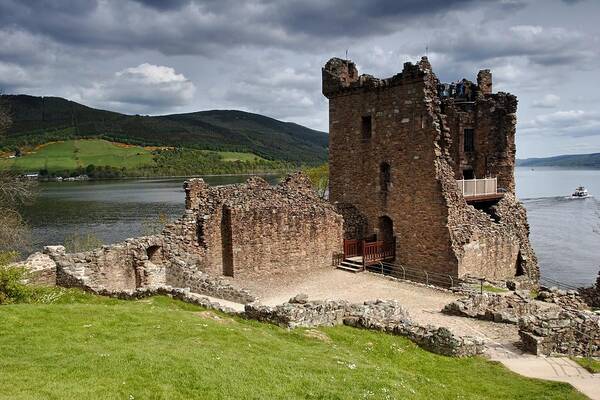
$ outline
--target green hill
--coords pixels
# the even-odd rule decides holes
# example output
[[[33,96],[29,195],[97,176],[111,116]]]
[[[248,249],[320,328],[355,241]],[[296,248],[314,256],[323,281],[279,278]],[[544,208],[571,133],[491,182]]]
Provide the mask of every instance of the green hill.
[[[600,169],[600,153],[593,153],[591,154],[564,155],[542,158],[535,158],[521,159],[517,160],[517,166],[539,167],[546,166],[558,167],[589,168]]]
[[[92,108],[59,97],[39,97],[23,95],[5,95],[0,98],[6,103],[14,121],[6,136],[0,142],[0,149],[8,150],[15,147],[40,145],[49,142],[81,138],[99,138],[116,142],[146,146],[164,146],[234,152],[252,153],[268,160],[280,160],[295,163],[317,164],[327,160],[327,133],[256,114],[232,110],[217,110],[159,116],[128,115]]]

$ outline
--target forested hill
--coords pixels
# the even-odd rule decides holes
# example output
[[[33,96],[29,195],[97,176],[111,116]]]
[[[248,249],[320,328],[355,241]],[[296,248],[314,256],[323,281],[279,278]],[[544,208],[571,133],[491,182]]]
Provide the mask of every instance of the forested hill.
[[[517,160],[517,165],[520,166],[539,167],[546,166],[565,167],[588,168],[600,168],[600,153],[591,153],[593,154],[563,155],[544,158],[530,158]]]
[[[3,95],[1,99],[10,108],[13,124],[5,137],[0,140],[0,149],[8,149],[12,147],[36,145],[54,141],[82,138],[100,138],[112,141],[145,146],[167,146],[253,153],[266,159],[315,164],[327,160],[327,133],[310,129],[294,123],[284,122],[264,116],[235,110],[217,110],[159,116],[128,115],[92,108],[59,97],[39,97],[23,95]]]

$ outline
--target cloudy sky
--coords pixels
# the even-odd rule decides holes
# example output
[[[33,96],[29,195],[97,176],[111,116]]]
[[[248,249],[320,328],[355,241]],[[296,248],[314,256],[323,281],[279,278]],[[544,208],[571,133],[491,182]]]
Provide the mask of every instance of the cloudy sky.
[[[444,82],[464,77],[474,80],[478,69],[492,68],[495,89],[515,93],[519,98],[518,157],[529,157],[571,153],[600,152],[600,0],[255,0],[0,0],[0,90],[4,92],[61,96],[92,106],[128,113],[161,114],[212,109],[241,109],[327,131],[327,100],[321,95],[320,68],[332,56],[344,57],[346,50],[362,72],[385,78],[401,70],[403,62],[416,61],[427,51],[435,72]]]

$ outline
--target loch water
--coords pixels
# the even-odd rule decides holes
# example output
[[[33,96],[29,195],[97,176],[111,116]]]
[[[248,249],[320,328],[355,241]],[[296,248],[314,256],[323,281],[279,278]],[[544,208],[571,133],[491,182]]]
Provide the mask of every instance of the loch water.
[[[184,209],[183,178],[158,178],[109,181],[47,182],[40,183],[38,196],[35,203],[24,208],[24,216],[32,228],[33,250],[39,250],[45,245],[63,243],[68,235],[92,233],[105,243],[113,243],[144,234],[153,220],[161,213],[170,218],[179,217]],[[518,196],[527,209],[531,231],[530,237],[540,263],[542,276],[572,285],[586,285],[594,282],[600,265],[600,170],[541,168],[517,168],[515,172]],[[204,179],[211,185],[219,185],[244,182],[248,176],[211,176]],[[578,185],[584,185],[594,197],[573,200],[569,196]],[[264,178],[275,184],[279,177],[271,175]]]

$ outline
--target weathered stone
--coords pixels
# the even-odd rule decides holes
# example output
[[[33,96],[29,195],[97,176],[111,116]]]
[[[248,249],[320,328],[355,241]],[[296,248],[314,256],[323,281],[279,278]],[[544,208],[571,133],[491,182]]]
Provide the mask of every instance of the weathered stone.
[[[442,312],[452,315],[456,315],[504,323],[517,324],[521,317],[534,314],[540,311],[540,306],[526,297],[513,294],[506,295],[502,294],[483,293],[472,295],[459,299],[448,304],[443,308]]]
[[[304,296],[300,296],[301,303],[297,302],[298,295],[289,302],[273,307],[253,303],[245,305],[245,314],[247,318],[270,323],[289,328],[304,327],[333,326],[343,324],[355,327],[380,331],[396,335],[405,336],[419,345],[435,353],[458,357],[475,355],[483,353],[483,343],[481,339],[469,337],[458,337],[445,328],[430,326],[421,326],[412,322],[406,310],[396,301],[387,301],[381,300],[364,302],[363,304],[354,304],[343,301],[305,301]]]
[[[563,354],[600,357],[600,315],[587,311],[580,311],[573,309],[560,308],[559,311],[551,310],[528,316],[519,320],[519,334],[525,350],[534,354],[541,355]]]
[[[577,291],[571,290],[567,291],[559,289],[555,287],[548,288],[541,285],[536,299],[549,303],[553,303],[565,308],[569,308],[579,310],[589,310],[589,307]]]
[[[330,200],[336,203],[345,220],[345,238],[362,239],[374,236],[380,241],[395,242],[396,262],[408,267],[454,276],[472,275],[492,279],[505,279],[520,275],[535,283],[539,274],[535,255],[529,243],[529,231],[525,210],[514,195],[515,136],[517,100],[515,96],[505,93],[492,93],[491,73],[487,70],[479,72],[477,85],[464,79],[461,83],[464,94],[445,96],[425,56],[417,65],[405,62],[403,71],[386,80],[359,74],[353,62],[336,58],[329,60],[322,70],[323,93],[329,100],[330,125],[329,130]],[[467,204],[455,181],[469,175],[476,177],[496,177],[500,188],[506,190],[502,200],[478,203],[476,208]],[[466,131],[473,135],[473,148],[466,144]]]
[[[52,258],[46,254],[37,252],[30,255],[25,261],[13,264],[14,266],[27,268],[29,274],[26,280],[26,283],[46,285],[56,285],[56,264]]]

